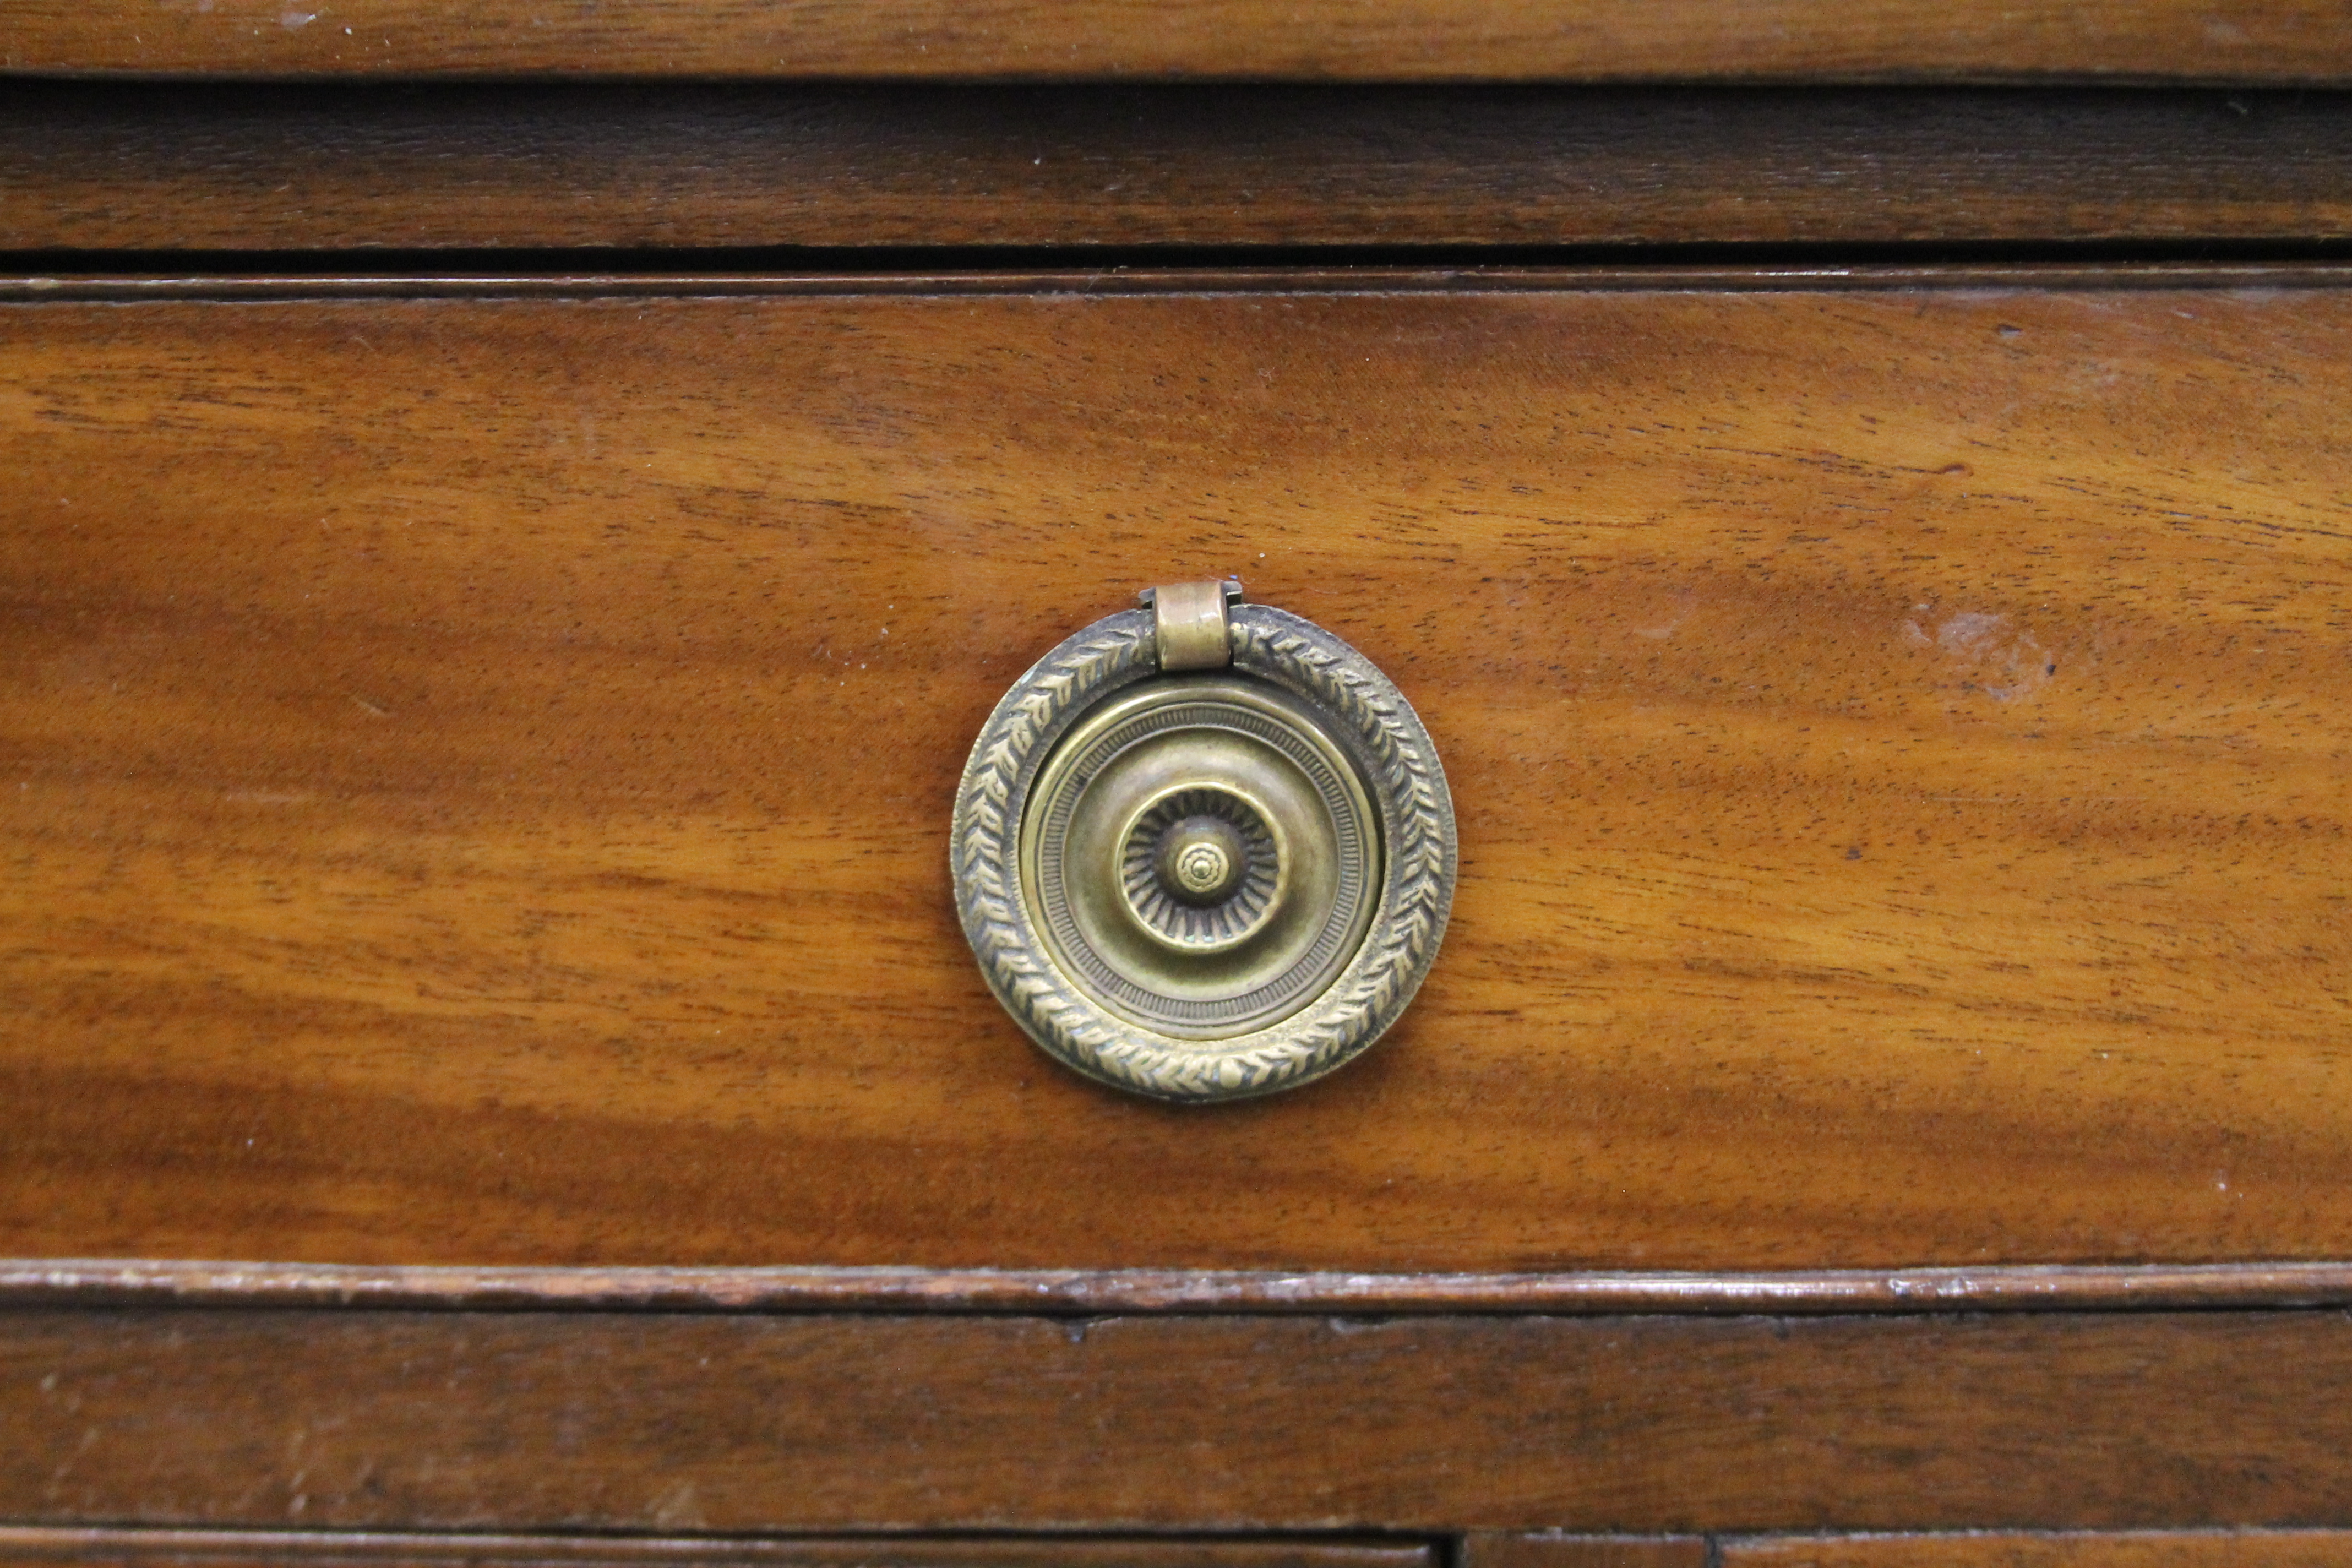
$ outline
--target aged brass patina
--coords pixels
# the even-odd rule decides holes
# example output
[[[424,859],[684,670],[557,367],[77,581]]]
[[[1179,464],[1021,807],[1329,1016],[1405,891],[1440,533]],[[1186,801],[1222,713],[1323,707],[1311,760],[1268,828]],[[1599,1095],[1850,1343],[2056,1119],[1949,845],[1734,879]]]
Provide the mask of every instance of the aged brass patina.
[[[1370,1045],[1404,1008],[1433,958],[1450,902],[1454,859],[1451,804],[1433,746],[1402,696],[1361,656],[1310,622],[1241,601],[1237,583],[1166,584],[1141,595],[1143,608],[1107,617],[1065,642],[1009,691],[976,743],[959,798],[953,865],[965,930],[998,996],[1045,1049],[1081,1072],[1162,1099],[1220,1100],[1265,1093],[1319,1077]]]
[[[1376,900],[1381,858],[1379,822],[1353,763],[1301,705],[1276,688],[1227,678],[1190,676],[1150,681],[1097,708],[1056,746],[1029,794],[1022,836],[1024,887],[1032,917],[1055,963],[1112,1012],[1173,1037],[1214,1040],[1245,1034],[1287,1016],[1325,989],[1360,944]]]
[[[1229,606],[1240,597],[1239,584],[1231,581],[1164,584],[1139,595],[1146,607],[1152,610],[1160,667],[1163,673],[1224,668],[1231,663]]]

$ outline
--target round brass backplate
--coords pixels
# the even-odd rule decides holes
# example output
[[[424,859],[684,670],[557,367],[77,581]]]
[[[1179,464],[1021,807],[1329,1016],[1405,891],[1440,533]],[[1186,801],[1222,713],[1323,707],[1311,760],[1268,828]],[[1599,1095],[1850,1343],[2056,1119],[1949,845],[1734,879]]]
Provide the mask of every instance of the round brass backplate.
[[[961,914],[982,969],[1005,1007],[1050,1054],[1090,1077],[1160,1099],[1211,1101],[1262,1094],[1321,1077],[1370,1045],[1405,1008],[1434,958],[1449,910],[1455,862],[1452,805],[1433,747],[1404,698],[1361,655],[1306,620],[1266,606],[1238,605],[1214,584],[1160,590],[1157,608],[1112,615],[1068,639],[1013,685],[976,742],[958,800],[951,857]],[[1215,637],[1202,626],[1223,616],[1230,658],[1214,668]]]
[[[1360,942],[1376,900],[1381,847],[1378,819],[1353,763],[1308,710],[1279,689],[1246,679],[1182,676],[1145,682],[1095,708],[1055,746],[1029,793],[1022,834],[1023,883],[1031,916],[1055,963],[1111,1012],[1168,1036],[1207,1040],[1243,1036],[1287,1016],[1325,990]]]

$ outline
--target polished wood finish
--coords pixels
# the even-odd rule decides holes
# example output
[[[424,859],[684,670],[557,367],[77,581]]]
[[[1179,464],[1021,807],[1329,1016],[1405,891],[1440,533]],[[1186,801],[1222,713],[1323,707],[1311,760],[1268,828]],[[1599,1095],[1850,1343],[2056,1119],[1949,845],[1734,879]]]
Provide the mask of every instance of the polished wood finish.
[[[2258,1531],[2196,1532],[2192,1531],[2097,1535],[2073,1533],[1880,1536],[1814,1539],[1792,1538],[1722,1542],[1717,1561],[1722,1568],[2336,1568],[2352,1560],[2352,1531]]]
[[[1072,1322],[1027,1319],[164,1311],[0,1313],[0,1514],[23,1523],[144,1520],[210,1526],[701,1531],[866,1529],[1542,1529],[1605,1533],[2321,1523],[2339,1518],[2352,1418],[2352,1325],[2339,1313],[1774,1320],[1423,1319],[1392,1321],[1159,1317]]]
[[[2352,99],[2337,94],[1858,89],[1759,91],[1234,88],[950,89],[479,86],[339,88],[16,82],[0,100],[0,247],[19,249],[627,247],[1837,244],[2201,239],[2305,241],[2352,234]]]
[[[2313,289],[2126,291],[1632,292],[388,300],[10,306],[0,312],[0,582],[6,595],[0,938],[0,1253],[404,1263],[1482,1270],[1870,1268],[1902,1264],[2329,1259],[2352,1232],[2343,922],[2345,542],[2352,294]],[[1025,660],[1152,579],[1225,572],[1354,640],[1420,703],[1453,779],[1465,856],[1452,936],[1422,1000],[1379,1051],[1322,1086],[1207,1114],[1130,1101],[1053,1069],[988,999],[953,922],[943,863],[946,810],[971,734]]]
[[[1437,1554],[1426,1542],[1299,1539],[871,1536],[831,1539],[441,1534],[0,1526],[0,1565],[13,1568],[307,1568],[310,1565],[435,1568],[459,1563],[493,1568],[1430,1568]],[[1455,1560],[1465,1568],[2335,1568],[2352,1556],[2352,1534],[2337,1531],[2251,1531],[1740,1537],[1472,1533],[1462,1541]]]
[[[2343,289],[2352,273],[2343,262],[2210,261],[1958,263],[1935,261],[1851,263],[1831,258],[1790,258],[1773,263],[1465,264],[1441,257],[1374,262],[1337,255],[1313,266],[1302,261],[1225,265],[1164,256],[1151,265],[1118,265],[1076,271],[1049,268],[972,266],[968,255],[934,258],[938,265],[918,270],[672,270],[631,268],[540,271],[492,264],[514,258],[475,254],[448,258],[446,268],[403,266],[327,274],[295,269],[229,274],[206,269],[207,258],[175,257],[179,270],[145,272],[72,268],[0,275],[0,303],[437,300],[607,300],[946,297],[1104,298],[1196,293],[1290,296],[1437,294],[1475,296],[1523,293],[1882,293],[1898,289],[2120,293],[2178,290]]]
[[[1365,0],[1300,5],[1257,0],[1170,0],[1142,16],[1118,0],[649,0],[625,9],[483,0],[465,5],[342,0],[310,12],[261,0],[219,0],[208,6],[8,0],[0,5],[0,70],[284,74],[432,73],[936,78],[1217,77],[1368,79],[2020,79],[2114,77],[2152,80],[2332,81],[2352,79],[2352,40],[2329,0],[2087,0],[2025,7],[1998,0],[1586,0],[1571,6],[1530,0]]]
[[[1069,1313],[1163,1311],[1244,1313],[1667,1312],[1700,1314],[2079,1310],[2352,1305],[2352,1263],[2179,1266],[2021,1266],[1885,1271],[1788,1271],[1754,1274],[1582,1271],[1550,1274],[1371,1274],[1312,1271],[931,1269],[912,1268],[491,1268],[246,1263],[147,1259],[0,1259],[0,1305],[372,1306],[434,1310],[655,1310],[672,1311],[838,1310]]]
[[[519,1536],[0,1526],[1,1568],[1435,1568],[1438,1554],[1427,1542],[1393,1541],[877,1537],[824,1540],[669,1537]]]
[[[1480,1532],[1468,1535],[1461,1543],[1457,1568],[1712,1568],[1709,1542],[1701,1537],[1578,1536],[1556,1533],[1521,1534]]]

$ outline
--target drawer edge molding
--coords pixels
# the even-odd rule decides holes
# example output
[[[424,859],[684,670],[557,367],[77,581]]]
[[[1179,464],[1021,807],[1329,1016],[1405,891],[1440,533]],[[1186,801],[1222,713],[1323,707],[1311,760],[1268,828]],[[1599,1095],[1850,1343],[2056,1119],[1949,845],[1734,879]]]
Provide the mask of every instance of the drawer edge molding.
[[[2352,1261],[2290,1261],[2214,1264],[2082,1264],[1733,1272],[1601,1271],[1407,1274],[1259,1270],[929,1268],[915,1267],[685,1267],[433,1266],[157,1259],[0,1259],[0,1307],[106,1305],[502,1310],[1095,1314],[1299,1313],[1304,1314],[1795,1314],[2295,1309],[2352,1305]]]
[[[1496,294],[1587,292],[1807,293],[1977,289],[2146,292],[2187,289],[2338,289],[2352,285],[2352,263],[2332,260],[1840,263],[1830,261],[1716,266],[1640,262],[1619,265],[1501,265],[1475,261],[1322,266],[1105,266],[1086,269],[969,267],[903,271],[679,271],[666,273],[485,269],[496,252],[450,256],[448,269],[331,273],[132,270],[182,259],[138,254],[123,257],[123,271],[28,270],[0,276],[0,306],[189,300],[278,303],[420,299],[521,300],[1087,296]]]

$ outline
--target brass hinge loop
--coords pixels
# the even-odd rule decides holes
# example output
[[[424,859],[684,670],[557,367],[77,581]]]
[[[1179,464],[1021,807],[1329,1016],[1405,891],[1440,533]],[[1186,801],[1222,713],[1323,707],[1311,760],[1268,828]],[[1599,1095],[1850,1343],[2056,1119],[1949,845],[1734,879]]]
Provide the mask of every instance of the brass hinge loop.
[[[1139,594],[1139,604],[1154,612],[1156,646],[1160,668],[1164,673],[1225,668],[1233,662],[1229,607],[1243,601],[1238,579],[1162,584]]]

